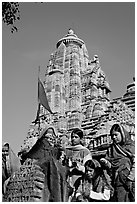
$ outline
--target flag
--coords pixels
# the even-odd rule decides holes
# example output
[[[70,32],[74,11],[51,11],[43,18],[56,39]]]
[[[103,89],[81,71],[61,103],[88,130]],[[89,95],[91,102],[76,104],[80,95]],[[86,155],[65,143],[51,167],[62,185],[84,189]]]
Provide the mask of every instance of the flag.
[[[42,83],[38,77],[38,108],[36,118],[34,121],[31,122],[36,124],[40,122],[39,120],[40,116],[39,116],[40,112],[40,105],[43,105],[45,108],[46,109],[52,114],[54,113],[52,112],[48,103],[47,97]],[[43,116],[44,115],[41,116],[42,118]]]
[[[37,112],[36,119],[33,121],[31,122],[37,124],[39,122],[39,118],[40,108],[40,104],[39,102]]]
[[[47,97],[42,83],[38,77],[38,99],[40,104],[43,105],[44,108],[48,110],[52,115],[54,113],[52,112],[48,103]]]

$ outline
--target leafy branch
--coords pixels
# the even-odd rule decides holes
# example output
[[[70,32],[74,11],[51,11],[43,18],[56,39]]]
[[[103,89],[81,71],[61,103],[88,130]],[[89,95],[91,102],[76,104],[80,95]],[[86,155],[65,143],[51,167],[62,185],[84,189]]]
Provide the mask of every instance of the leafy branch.
[[[9,26],[11,26],[11,32],[13,33],[14,31],[18,31],[18,29],[15,25],[15,22],[18,20],[20,20],[20,16],[19,3],[17,2],[2,2],[2,19],[5,24]]]

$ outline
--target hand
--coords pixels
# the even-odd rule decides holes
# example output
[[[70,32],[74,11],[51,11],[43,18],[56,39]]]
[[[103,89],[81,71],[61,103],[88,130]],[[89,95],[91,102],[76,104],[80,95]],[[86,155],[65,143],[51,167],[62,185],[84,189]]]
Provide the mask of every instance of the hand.
[[[90,190],[88,188],[87,190],[83,192],[83,197],[88,198],[90,195]]]
[[[80,195],[77,197],[77,201],[80,202],[84,202],[84,199],[82,195]]]
[[[130,191],[132,190],[132,184],[133,182],[131,180],[127,179],[126,182],[127,189]]]
[[[72,162],[72,167],[77,167],[77,163],[76,162]]]
[[[107,159],[103,158],[100,159],[100,164],[104,166],[104,167],[108,167],[110,169],[111,168],[111,164]]]
[[[81,165],[77,165],[77,169],[80,171],[85,172],[85,167]]]

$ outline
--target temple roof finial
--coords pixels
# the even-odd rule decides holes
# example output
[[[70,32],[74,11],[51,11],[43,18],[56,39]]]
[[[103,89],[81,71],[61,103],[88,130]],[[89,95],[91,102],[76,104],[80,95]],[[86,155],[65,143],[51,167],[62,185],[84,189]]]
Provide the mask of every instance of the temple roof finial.
[[[67,35],[64,35],[66,36],[62,38],[58,41],[56,47],[57,45],[57,49],[62,42],[64,43],[64,44],[72,42],[74,42],[80,45],[80,46],[84,44],[84,41],[77,37],[77,36],[71,28],[69,28]]]
[[[70,27],[68,33],[69,34],[71,35],[74,34],[74,32]]]

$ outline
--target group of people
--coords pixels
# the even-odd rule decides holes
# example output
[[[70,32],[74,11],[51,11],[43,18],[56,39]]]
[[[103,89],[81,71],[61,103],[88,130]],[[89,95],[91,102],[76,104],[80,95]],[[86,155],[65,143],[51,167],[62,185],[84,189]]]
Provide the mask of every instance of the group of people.
[[[102,201],[123,202],[131,202],[135,201],[135,146],[134,142],[131,138],[130,134],[126,131],[122,125],[118,124],[114,124],[110,131],[112,142],[105,158],[98,159],[94,159],[91,152],[87,148],[82,145],[83,136],[83,132],[81,129],[77,128],[74,129],[71,134],[71,145],[61,149],[62,154],[61,154],[60,158],[61,164],[68,166],[68,172],[67,181],[69,185],[70,190],[69,199],[70,202],[74,201],[79,202]],[[49,127],[46,132],[46,136],[48,141],[53,145],[55,138],[53,137],[54,129]]]
[[[84,202],[99,201],[122,202],[135,202],[135,145],[131,138],[130,134],[126,131],[122,125],[118,124],[114,124],[110,131],[112,142],[105,157],[100,159],[98,157],[94,158],[90,150],[82,145],[83,135],[83,131],[78,128],[73,129],[71,136],[71,144],[65,147],[58,147],[60,153],[57,156],[60,163],[68,169],[66,178],[68,186],[69,195],[68,202]],[[50,126],[44,130],[40,137],[45,137],[49,144],[54,148],[56,145],[56,135],[55,131],[53,127]]]

